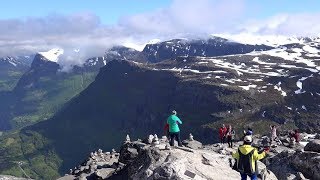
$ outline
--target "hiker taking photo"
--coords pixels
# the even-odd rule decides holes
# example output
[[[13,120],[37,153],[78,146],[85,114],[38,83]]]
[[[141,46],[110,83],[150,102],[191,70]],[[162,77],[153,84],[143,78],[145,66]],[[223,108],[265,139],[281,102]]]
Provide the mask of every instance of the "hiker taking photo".
[[[239,171],[241,176],[241,180],[246,180],[248,175],[252,180],[257,180],[258,167],[257,166],[257,161],[264,158],[269,150],[270,149],[265,149],[262,153],[258,153],[257,149],[251,146],[252,140],[252,135],[248,135],[244,137],[244,144],[238,148],[236,152],[232,154],[232,157],[236,159],[236,167],[237,171]]]

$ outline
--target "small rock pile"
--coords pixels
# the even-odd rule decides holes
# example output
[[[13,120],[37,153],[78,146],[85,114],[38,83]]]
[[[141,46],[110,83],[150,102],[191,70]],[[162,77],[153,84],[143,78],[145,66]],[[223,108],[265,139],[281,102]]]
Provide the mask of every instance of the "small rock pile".
[[[111,152],[103,152],[100,148],[98,151],[92,152],[90,153],[90,157],[80,165],[70,170],[69,174],[65,175],[65,176],[60,178],[60,180],[79,179],[79,180],[92,179],[105,179],[109,177],[114,173],[121,170],[124,166],[125,165],[119,162],[119,158],[120,154],[115,151],[113,148]]]

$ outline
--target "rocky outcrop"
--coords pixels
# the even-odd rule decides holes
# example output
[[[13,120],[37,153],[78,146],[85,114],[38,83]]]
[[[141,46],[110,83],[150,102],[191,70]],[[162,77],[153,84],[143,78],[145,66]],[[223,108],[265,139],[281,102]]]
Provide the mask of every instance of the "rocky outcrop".
[[[167,180],[200,179],[206,179],[210,180],[219,179],[240,179],[239,173],[232,168],[235,162],[231,155],[238,147],[242,145],[242,142],[234,142],[233,149],[224,144],[201,145],[201,142],[195,140],[191,134],[188,139],[183,141],[184,146],[180,147],[176,146],[170,147],[166,135],[160,138],[155,134],[147,136],[144,140],[131,141],[129,135],[127,135],[119,153],[113,152],[104,153],[100,150],[93,152],[87,160],[79,166],[74,169],[70,170],[70,174],[61,178],[62,180],[79,178],[88,179],[92,178],[103,179],[131,179],[135,180],[142,179],[151,180],[156,179]],[[268,138],[265,136],[261,138],[257,134],[254,138],[254,146],[261,147],[269,146],[271,148],[266,158],[261,161],[257,161],[258,171],[258,178],[264,180],[270,180],[283,179],[287,180],[310,179],[320,179],[320,163],[320,152],[304,151],[302,147],[304,143],[297,143],[292,147],[281,144],[267,143]],[[316,143],[315,136],[303,133],[301,140],[308,141],[309,146]],[[285,139],[282,135],[278,139]]]
[[[203,147],[202,143],[193,139],[193,135],[191,134],[189,134],[189,139],[182,141],[182,144],[187,147],[193,149],[199,149],[203,148]]]
[[[61,180],[65,180],[78,178],[79,179],[104,179],[108,178],[114,174],[116,172],[121,170],[124,166],[124,164],[120,163],[119,160],[119,153],[115,152],[115,150],[112,150],[112,152],[103,152],[100,148],[98,151],[94,152],[91,153],[89,158],[80,165],[70,170],[69,174],[58,179]]]
[[[193,139],[193,137],[183,141],[192,147],[168,147],[168,141],[165,136],[158,139],[158,143],[154,143],[156,135],[152,135],[147,138],[153,137],[153,141],[142,142],[141,140],[130,142],[128,136],[120,149],[120,153],[114,153],[114,155],[100,151],[91,153],[90,158],[78,167],[70,171],[70,174],[60,178],[60,180],[73,179],[87,179],[93,178],[102,179],[129,179],[138,180],[143,179],[150,180],[154,179],[167,180],[202,179],[204,180],[225,179],[239,179],[240,177],[239,173],[232,168],[230,152],[234,151],[236,149],[221,147],[227,149],[229,153],[223,154],[213,151],[208,147],[204,146],[199,142]],[[258,162],[259,172],[260,179],[276,180],[277,178],[262,162]]]
[[[306,152],[284,151],[279,154],[267,160],[267,167],[273,171],[279,179],[299,179],[299,172],[300,173],[307,178],[314,179],[320,179],[320,165],[319,163],[320,159],[320,155],[319,153],[311,152]]]
[[[304,148],[305,151],[311,151],[320,153],[320,140],[318,139],[316,140],[314,140],[308,143]]]

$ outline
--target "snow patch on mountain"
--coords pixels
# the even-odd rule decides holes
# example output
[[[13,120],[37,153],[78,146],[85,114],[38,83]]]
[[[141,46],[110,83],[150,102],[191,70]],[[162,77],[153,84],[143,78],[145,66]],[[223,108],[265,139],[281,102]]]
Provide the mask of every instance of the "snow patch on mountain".
[[[250,85],[244,86],[238,86],[241,88],[248,91],[249,90],[251,89],[249,88],[256,88],[257,86],[258,85],[251,84]]]
[[[280,93],[281,91],[281,95],[285,97],[286,95],[287,97],[287,93],[286,92],[282,90],[281,86],[281,82],[280,82],[274,86],[274,89],[278,90]]]
[[[264,62],[259,60],[259,57],[255,57],[252,61],[256,62],[260,64],[267,65],[275,65],[278,63],[270,63]]]
[[[147,44],[156,44],[161,42],[161,40],[159,39],[153,39],[145,43],[139,43],[128,41],[123,43],[122,45],[125,47],[129,48],[134,49],[141,52],[145,48]]]
[[[210,61],[215,64],[215,66],[222,68],[235,70],[238,73],[239,77],[242,73],[255,74],[259,75],[274,76],[283,76],[283,74],[276,72],[271,71],[267,72],[261,72],[259,68],[255,69],[256,68],[248,68],[241,65],[238,65],[230,63],[220,59],[208,58],[206,59],[209,61]]]
[[[17,65],[17,64],[11,61],[8,61],[9,63],[16,67]]]
[[[161,42],[161,40],[159,39],[154,39],[150,40],[147,44],[156,44]]]
[[[141,43],[143,44],[140,43],[126,42],[122,44],[124,45],[122,46],[128,47],[126,48],[131,48],[141,52],[145,47],[147,43]]]
[[[296,84],[299,89],[295,91],[295,94],[298,94],[305,93],[305,91],[303,91],[302,86],[302,82],[310,77],[314,76],[312,75],[308,77],[303,77],[299,79],[296,83]]]
[[[274,49],[266,51],[260,52],[263,54],[272,56],[277,57],[283,58],[284,60],[288,60],[293,61],[299,59],[300,56],[301,58],[301,53],[292,53],[292,52],[290,53],[286,51],[288,49],[286,48],[277,48],[275,49]]]
[[[59,58],[59,56],[63,54],[64,52],[64,50],[59,48],[55,48],[53,49],[52,49],[46,52],[39,52],[39,54],[46,58],[46,59],[50,61],[57,62]]]
[[[306,46],[303,46],[302,50],[303,48],[303,50],[312,54],[316,54],[320,52],[319,50],[315,48],[308,45],[304,45]]]
[[[294,37],[280,36],[279,34],[278,36],[274,35],[256,35],[245,33],[242,33],[238,34],[213,34],[213,36],[216,36],[227,39],[230,41],[244,44],[255,45],[266,45],[270,46],[275,47],[282,45],[296,43],[303,43],[304,41],[305,40]]]

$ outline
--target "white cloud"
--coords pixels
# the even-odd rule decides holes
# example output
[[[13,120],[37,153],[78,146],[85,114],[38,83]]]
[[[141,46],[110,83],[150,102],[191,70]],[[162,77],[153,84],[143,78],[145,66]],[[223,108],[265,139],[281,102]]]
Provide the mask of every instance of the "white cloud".
[[[261,20],[254,20],[248,21],[241,25],[242,30],[253,33],[260,34],[271,34],[291,36],[320,36],[320,24],[318,23],[320,16],[320,12],[318,13],[312,13],[308,14],[304,13],[298,14],[281,14],[275,15],[266,19]]]
[[[101,23],[99,17],[91,13],[81,13],[70,15],[66,15],[52,14],[46,17],[38,18],[32,18],[0,20],[0,56],[15,55],[26,55],[40,51],[45,51],[57,47],[65,49],[65,55],[60,59],[59,63],[69,66],[73,64],[81,65],[87,58],[103,54],[106,49],[116,44],[143,44],[151,39],[158,38],[163,40],[171,38],[178,38],[192,36],[202,37],[210,34],[227,33],[231,34],[240,33],[252,33],[262,35],[267,34],[307,36],[315,35],[319,35],[320,29],[319,18],[320,20],[320,13],[298,14],[279,14],[263,19],[258,19],[248,16],[248,12],[255,12],[254,7],[244,0],[173,0],[171,5],[165,8],[154,11],[121,18],[116,25],[108,26]],[[73,49],[81,49],[80,54],[74,55]]]
[[[130,17],[126,17],[120,20],[120,25],[123,26],[128,27],[131,31],[136,32],[150,34],[156,34],[160,36],[172,36],[184,34],[196,34],[203,33],[207,34],[211,32],[229,28],[236,23],[236,22],[242,15],[244,11],[244,0],[231,0],[227,1],[217,0],[174,0],[171,6],[165,9],[160,9],[155,12],[150,12],[148,13],[135,15]]]

